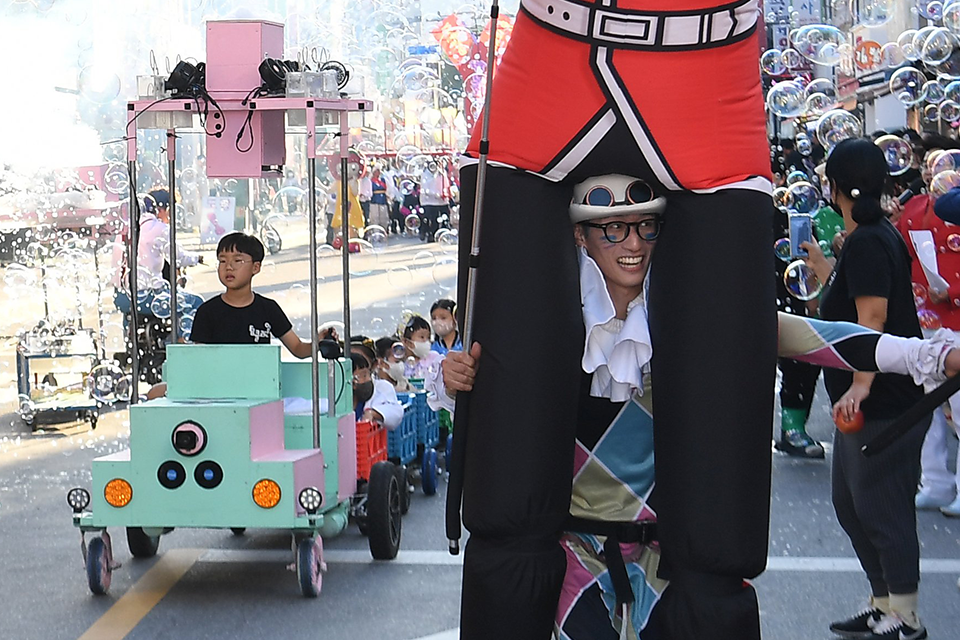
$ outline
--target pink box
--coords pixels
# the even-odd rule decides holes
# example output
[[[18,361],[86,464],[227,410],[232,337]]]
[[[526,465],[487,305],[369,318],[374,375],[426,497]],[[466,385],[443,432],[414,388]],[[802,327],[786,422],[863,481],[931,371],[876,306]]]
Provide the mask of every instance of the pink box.
[[[264,21],[237,20],[233,21],[208,21],[206,29],[206,89],[214,98],[243,97],[260,84],[259,65],[266,57],[282,59],[284,48],[284,28],[282,24]]]
[[[228,110],[223,113],[226,120],[225,131],[221,137],[207,136],[207,177],[237,177],[260,178],[275,174],[264,174],[263,167],[281,165],[285,163],[284,110],[264,111],[255,111],[239,142],[240,149],[252,148],[242,153],[238,148],[237,136],[246,119],[247,111]]]

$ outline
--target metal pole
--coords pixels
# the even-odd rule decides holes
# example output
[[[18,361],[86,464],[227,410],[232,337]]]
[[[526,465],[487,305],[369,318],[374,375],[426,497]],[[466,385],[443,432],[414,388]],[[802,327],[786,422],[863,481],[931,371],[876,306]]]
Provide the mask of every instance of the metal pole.
[[[343,311],[344,333],[343,337],[345,354],[349,354],[351,321],[350,314],[349,277],[349,221],[348,217],[350,206],[349,196],[348,175],[349,137],[348,111],[339,111],[340,135],[340,157],[341,191],[340,197],[341,211],[341,230],[343,242],[341,247],[343,278]]]
[[[99,271],[99,261],[98,257],[99,247],[99,232],[96,227],[91,226],[91,235],[93,236],[94,256],[94,264],[97,283],[97,322],[99,342],[98,340],[99,348],[95,349],[99,360],[105,360],[105,337],[103,323],[103,310],[102,299],[103,289]]]
[[[169,228],[169,276],[171,315],[171,341],[174,345],[178,342],[179,334],[177,293],[177,286],[178,270],[176,238],[177,219],[176,214],[176,170],[175,166],[176,158],[176,131],[170,128],[167,132],[167,145],[168,167],[169,215],[170,219]]]
[[[499,11],[498,0],[493,0],[491,8],[491,29],[488,47],[486,89],[482,114],[482,132],[479,147],[479,158],[472,230],[470,259],[468,267],[467,298],[464,310],[464,350],[470,352],[473,342],[473,328],[477,273],[480,256],[480,230],[487,171],[489,144],[489,113],[492,91],[493,76],[496,59],[496,46]],[[462,497],[467,433],[466,402],[459,402],[461,409],[455,415],[453,458],[456,462],[451,466],[445,517],[445,524],[449,552],[453,555],[459,554],[462,531],[460,512]],[[466,399],[467,394],[460,392],[457,399]]]
[[[130,318],[128,331],[131,371],[131,404],[136,404],[139,399],[138,389],[140,364],[138,334],[138,297],[137,293],[138,277],[139,205],[137,198],[137,186],[136,152],[134,147],[133,155],[128,152],[128,170],[130,183],[129,187],[130,191],[128,206],[129,229],[127,253],[128,281],[128,290],[130,309]],[[136,135],[134,131],[134,141]]]
[[[310,285],[310,340],[311,344],[312,416],[313,442],[314,448],[320,448],[320,410],[319,395],[320,383],[319,370],[318,319],[317,262],[317,205],[314,185],[316,176],[316,157],[310,157],[307,161],[309,192],[308,196],[309,206],[310,261],[309,267]],[[329,360],[326,367],[331,368]],[[307,120],[312,123],[312,118]]]

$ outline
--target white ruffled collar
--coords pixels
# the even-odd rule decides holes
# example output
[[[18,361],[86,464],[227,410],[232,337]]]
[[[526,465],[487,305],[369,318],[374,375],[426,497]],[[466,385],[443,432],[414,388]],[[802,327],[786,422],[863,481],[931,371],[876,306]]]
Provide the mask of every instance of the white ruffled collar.
[[[646,294],[649,289],[645,280],[643,293],[629,304],[626,321],[616,318],[615,307],[607,289],[603,275],[595,261],[580,247],[580,277],[581,297],[586,334],[582,368],[587,373],[593,374],[590,393],[595,397],[604,397],[616,402],[628,401],[637,392],[642,393],[643,367],[648,364],[652,356],[652,343],[650,338],[646,308]]]

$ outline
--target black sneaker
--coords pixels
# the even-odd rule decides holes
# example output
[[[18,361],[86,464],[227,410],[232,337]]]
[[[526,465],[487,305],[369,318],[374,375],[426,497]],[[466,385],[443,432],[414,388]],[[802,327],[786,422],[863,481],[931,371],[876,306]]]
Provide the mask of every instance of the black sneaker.
[[[791,456],[813,459],[823,459],[825,455],[823,446],[803,431],[799,430],[790,430],[786,431],[781,431],[781,439],[775,443],[775,448]]]
[[[868,607],[849,619],[844,620],[831,623],[829,628],[832,632],[845,638],[864,638],[871,637],[875,626],[880,622],[884,615],[882,611],[873,607]]]
[[[881,620],[873,626],[872,632],[868,635],[864,636],[865,640],[921,640],[927,638],[927,633],[924,627],[918,623],[916,628],[912,627],[894,614],[883,615]]]

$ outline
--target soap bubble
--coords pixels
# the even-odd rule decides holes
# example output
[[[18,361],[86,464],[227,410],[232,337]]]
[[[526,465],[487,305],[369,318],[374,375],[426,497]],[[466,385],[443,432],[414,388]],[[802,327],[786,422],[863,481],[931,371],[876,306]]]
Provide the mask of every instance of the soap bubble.
[[[454,229],[441,234],[437,234],[436,240],[443,252],[448,253],[457,253],[459,244],[459,237],[458,230]]]
[[[363,239],[370,243],[374,251],[379,251],[387,246],[387,234],[383,227],[376,225],[372,225],[365,228],[362,233]]]
[[[93,368],[88,375],[85,382],[90,396],[99,402],[107,404],[112,404],[120,399],[117,394],[118,388],[126,377],[122,369],[114,363],[104,363]]]
[[[927,36],[920,51],[920,58],[923,63],[930,65],[937,65],[946,61],[954,51],[960,43],[955,35],[947,29],[941,27],[934,30]]]
[[[781,60],[784,66],[788,69],[794,69],[801,66],[803,63],[803,58],[795,49],[789,48],[782,51]]]
[[[939,0],[917,0],[915,8],[916,12],[923,17],[932,21],[939,21],[942,19],[943,11],[943,3]]]
[[[942,322],[939,314],[929,309],[924,308],[917,310],[917,315],[919,323],[922,329],[931,330],[936,330],[942,328]]]
[[[406,216],[404,221],[405,227],[411,232],[415,232],[419,230],[420,226],[420,217],[416,214],[410,214]]]
[[[804,263],[803,260],[797,260],[787,265],[784,275],[784,283],[787,291],[794,297],[800,300],[805,301],[811,300],[819,295],[822,286],[813,270]]]
[[[947,84],[944,89],[945,99],[954,101],[955,102],[960,102],[960,81],[954,80]]]
[[[923,89],[926,79],[922,72],[915,68],[911,67],[904,67],[894,73],[889,82],[889,90],[904,106],[912,106],[922,102],[924,98]]]
[[[947,248],[954,252],[960,252],[960,234],[954,233],[949,235],[946,240],[946,244]]]
[[[794,48],[804,57],[817,64],[828,66],[836,65],[840,60],[840,54],[839,47],[847,41],[844,33],[839,29],[830,25],[821,24],[817,25],[807,25],[797,30],[792,41]]]
[[[809,138],[810,137],[804,136],[802,138],[799,135],[796,140],[796,146],[797,150],[801,155],[806,156],[810,156],[813,150],[812,143]]]
[[[774,244],[774,252],[777,258],[788,264],[792,259],[790,243],[788,238],[784,237],[777,240]]]
[[[773,201],[775,206],[781,209],[788,209],[788,191],[787,187],[779,187],[773,190]]]
[[[836,109],[823,114],[817,122],[816,129],[818,138],[823,146],[829,151],[841,141],[850,138],[856,138],[862,136],[862,126],[859,120],[850,112],[840,109]]]
[[[923,87],[923,95],[926,102],[933,104],[938,104],[945,99],[945,90],[938,80],[932,80],[925,83]]]
[[[787,176],[785,182],[788,187],[795,184],[802,182],[808,182],[809,178],[805,172],[801,170],[792,170]]]
[[[920,308],[924,306],[928,300],[928,291],[923,285],[913,282],[912,287],[916,307]]]
[[[412,275],[408,267],[401,265],[390,268],[387,272],[387,279],[389,284],[396,289],[399,289],[409,287],[413,281]]]
[[[892,135],[887,135],[879,138],[875,141],[876,145],[883,151],[891,175],[896,176],[905,173],[910,167],[914,156],[912,147],[905,139]]]
[[[890,42],[882,45],[881,50],[882,65],[887,68],[896,68],[902,65],[906,61],[900,45],[895,42]]]
[[[81,69],[78,80],[78,88],[81,96],[97,104],[108,104],[119,96],[121,88],[121,81],[119,77],[111,68],[101,65],[91,65]]]
[[[170,317],[172,313],[171,306],[171,295],[167,292],[161,292],[156,294],[150,304],[150,310],[152,314],[158,318],[164,319]]]
[[[955,34],[960,34],[960,3],[956,2],[950,2],[944,7],[942,15],[942,22],[943,26]]]
[[[952,170],[948,170],[937,174],[931,179],[930,188],[930,193],[935,197],[939,197],[945,194],[952,189],[960,185],[960,172]]]
[[[798,84],[792,81],[783,81],[773,85],[767,95],[766,105],[769,110],[774,114],[782,118],[787,118],[799,116],[803,113],[804,105],[804,91]]]
[[[931,175],[935,175],[945,171],[960,171],[960,150],[943,150],[934,157],[928,156],[928,166],[930,169]]]
[[[870,27],[880,26],[887,23],[896,12],[895,0],[850,0],[850,9],[857,23]]]
[[[922,114],[923,122],[927,124],[935,124],[939,121],[940,117],[939,109],[938,105],[930,104],[923,107]]]
[[[820,202],[820,195],[818,190],[809,182],[798,182],[788,187],[786,199],[789,202],[788,209],[800,213],[809,214],[818,210]]]
[[[769,49],[762,54],[760,60],[760,66],[762,71],[766,74],[776,76],[785,73],[786,69],[782,59],[782,51],[778,49]]]
[[[804,114],[811,116],[819,116],[836,107],[836,102],[823,93],[813,93],[806,98],[804,106]]]
[[[953,123],[960,120],[960,105],[958,102],[950,100],[946,100],[939,104],[939,115],[944,121]]]
[[[920,52],[914,45],[914,39],[918,32],[917,30],[909,29],[899,35],[896,42],[900,49],[903,56],[906,60],[915,61],[919,59]]]

